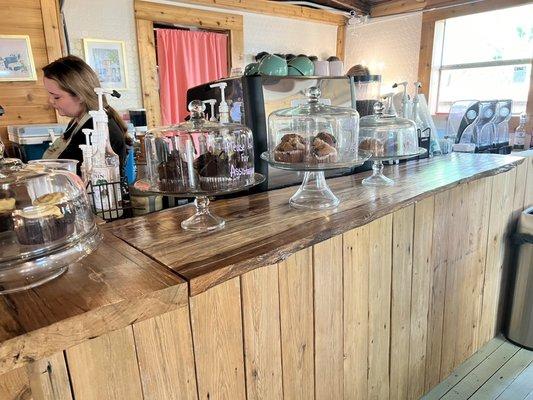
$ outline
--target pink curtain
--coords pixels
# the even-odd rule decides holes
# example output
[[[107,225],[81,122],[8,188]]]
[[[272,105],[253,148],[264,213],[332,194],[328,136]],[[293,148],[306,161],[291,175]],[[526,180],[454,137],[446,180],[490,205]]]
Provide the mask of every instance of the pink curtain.
[[[181,122],[188,115],[186,100],[187,89],[207,82],[223,78],[228,76],[227,42],[228,36],[224,34],[173,29],[156,29],[160,88],[160,95],[162,123],[166,125]]]

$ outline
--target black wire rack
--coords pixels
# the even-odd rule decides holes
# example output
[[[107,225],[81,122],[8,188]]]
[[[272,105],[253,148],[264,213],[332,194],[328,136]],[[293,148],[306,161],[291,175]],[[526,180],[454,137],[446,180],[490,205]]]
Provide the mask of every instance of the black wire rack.
[[[93,213],[107,222],[113,221],[119,219],[129,218],[133,216],[133,212],[128,184],[125,178],[119,181],[111,182],[94,183],[90,182],[87,185],[87,192]]]

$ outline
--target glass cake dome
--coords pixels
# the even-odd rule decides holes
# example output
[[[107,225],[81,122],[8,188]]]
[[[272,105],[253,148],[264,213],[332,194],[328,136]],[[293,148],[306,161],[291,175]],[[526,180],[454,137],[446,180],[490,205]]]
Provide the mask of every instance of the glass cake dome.
[[[320,100],[321,92],[318,87],[312,87],[306,90],[307,101],[295,107],[287,108],[272,112],[268,119],[268,151],[263,153],[260,157],[276,168],[297,171],[305,171],[304,179],[301,186],[288,202],[292,207],[303,209],[327,209],[334,208],[341,202],[330,189],[326,182],[324,171],[328,170],[353,167],[362,164],[369,156],[359,152],[359,115],[357,111],[351,108],[331,106],[325,101]]]
[[[363,184],[373,186],[391,185],[395,182],[383,175],[383,161],[411,158],[422,154],[425,150],[418,147],[418,135],[416,123],[411,120],[398,117],[394,115],[383,114],[384,108],[382,102],[377,102],[374,107],[374,115],[362,117],[360,121],[359,144],[359,149],[365,151],[371,151],[373,163],[373,175],[363,180]]]
[[[50,280],[66,271],[67,267],[85,256],[95,249],[102,239],[96,225],[82,181],[75,175],[66,171],[49,169],[39,165],[25,165],[13,159],[4,159],[0,157],[0,293],[7,293],[30,288]]]
[[[224,220],[210,213],[208,209],[209,200],[207,196],[226,194],[245,189],[262,182],[263,177],[254,171],[254,149],[252,131],[245,126],[237,124],[220,124],[207,121],[204,117],[205,104],[196,100],[189,103],[190,120],[185,123],[151,129],[145,137],[145,145],[147,168],[147,178],[135,183],[135,187],[142,191],[162,194],[179,197],[196,197],[197,212],[194,216],[182,222],[182,228],[200,232],[218,229],[224,227]]]

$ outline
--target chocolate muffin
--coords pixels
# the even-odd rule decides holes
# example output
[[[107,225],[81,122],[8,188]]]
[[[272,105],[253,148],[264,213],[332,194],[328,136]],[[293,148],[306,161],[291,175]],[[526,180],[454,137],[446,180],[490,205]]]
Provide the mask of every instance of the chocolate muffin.
[[[16,200],[15,198],[5,198],[0,200],[0,233],[13,230],[13,226],[12,213],[15,208]]]
[[[326,132],[319,132],[315,137],[325,142],[329,145],[333,147],[336,147],[337,140],[336,139],[334,136]]]
[[[384,147],[383,143],[379,140],[374,138],[363,138],[359,143],[359,148],[360,150],[369,151],[375,156],[380,157],[384,156]]]
[[[74,228],[73,224],[67,222],[63,214],[58,206],[50,205],[36,206],[28,207],[22,210],[17,210],[13,212],[14,230],[17,236],[19,243],[23,245],[33,245],[48,244],[63,238],[72,233]]]
[[[200,185],[203,190],[212,191],[227,189],[232,180],[230,176],[230,159],[225,152],[220,152],[218,155],[208,151],[197,158],[194,162],[194,166],[199,176]]]
[[[331,145],[317,137],[313,138],[310,154],[306,158],[306,162],[313,164],[320,163],[333,163],[337,161],[337,150]]]
[[[305,141],[303,137],[297,134],[287,134],[282,137],[280,141],[274,150],[274,157],[275,161],[290,163],[300,163],[304,161],[305,145]]]
[[[167,161],[162,163],[158,166],[159,184],[161,190],[174,192],[185,191],[189,187],[194,185],[194,183],[189,182],[188,167],[187,162],[183,161],[179,155],[179,153],[174,153],[169,156]]]

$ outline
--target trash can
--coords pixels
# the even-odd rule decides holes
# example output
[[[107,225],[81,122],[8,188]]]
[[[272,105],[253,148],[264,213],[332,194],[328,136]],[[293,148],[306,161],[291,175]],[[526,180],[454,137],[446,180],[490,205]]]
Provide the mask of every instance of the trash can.
[[[514,269],[515,273],[514,278],[514,284],[510,296],[510,312],[507,327],[506,336],[512,341],[526,348],[533,349],[533,206],[523,211],[518,222],[516,234],[513,239],[513,243],[515,248]]]

